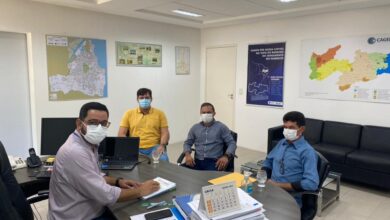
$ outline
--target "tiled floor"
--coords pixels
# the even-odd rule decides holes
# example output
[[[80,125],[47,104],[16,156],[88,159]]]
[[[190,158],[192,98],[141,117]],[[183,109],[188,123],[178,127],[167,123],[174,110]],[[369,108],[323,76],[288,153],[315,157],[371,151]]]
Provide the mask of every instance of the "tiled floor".
[[[342,182],[341,185],[340,200],[335,202],[324,210],[321,217],[316,217],[315,220],[334,220],[338,219],[359,220],[386,220],[390,219],[390,191],[381,191],[348,183]],[[235,161],[235,170],[239,173],[240,165],[249,161],[256,161],[265,157],[266,154],[261,152],[239,147],[235,153],[239,156]],[[171,162],[175,163],[182,150],[182,143],[175,144],[168,145],[168,154]],[[46,219],[48,207],[48,201],[42,201],[44,202],[37,203],[36,205],[41,217],[37,219]]]

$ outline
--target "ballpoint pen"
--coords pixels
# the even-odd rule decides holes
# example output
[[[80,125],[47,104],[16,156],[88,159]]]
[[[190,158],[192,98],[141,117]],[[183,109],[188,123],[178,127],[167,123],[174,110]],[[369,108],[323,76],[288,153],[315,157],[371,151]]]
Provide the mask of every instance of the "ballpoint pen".
[[[167,204],[166,201],[162,201],[157,203],[152,203],[145,209],[150,209],[158,206],[162,206]]]

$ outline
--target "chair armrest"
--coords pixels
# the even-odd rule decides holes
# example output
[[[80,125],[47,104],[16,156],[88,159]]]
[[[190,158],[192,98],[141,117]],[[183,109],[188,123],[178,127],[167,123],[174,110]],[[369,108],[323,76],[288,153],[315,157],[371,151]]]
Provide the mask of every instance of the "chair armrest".
[[[179,165],[179,166],[183,164],[183,160],[185,156],[185,152],[182,152],[178,158],[177,161],[177,165]],[[196,150],[192,148],[191,149],[191,153]]]
[[[303,195],[313,195],[318,196],[319,194],[319,190],[315,190],[317,191],[307,191],[295,192],[291,192],[289,193],[293,196],[300,195],[302,196]]]
[[[35,203],[40,201],[45,200],[49,198],[49,190],[41,190],[43,191],[38,191],[38,193],[34,195],[27,198],[27,202],[30,204]]]

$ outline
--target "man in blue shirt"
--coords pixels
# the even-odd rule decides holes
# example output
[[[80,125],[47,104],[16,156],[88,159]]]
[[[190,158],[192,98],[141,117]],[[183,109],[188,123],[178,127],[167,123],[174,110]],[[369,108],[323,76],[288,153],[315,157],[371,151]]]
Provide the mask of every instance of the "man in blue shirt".
[[[183,147],[184,149],[186,166],[198,170],[217,170],[221,171],[226,169],[229,161],[235,154],[236,144],[228,127],[222,123],[213,119],[216,113],[213,104],[205,102],[201,106],[200,112],[202,121],[192,126]],[[191,149],[192,145],[195,145],[195,161],[191,155]],[[225,143],[228,145],[226,152],[223,152],[223,147]]]
[[[310,144],[304,139],[303,134],[305,127],[305,118],[303,114],[299,112],[293,111],[285,114],[283,118],[284,131],[283,132],[284,137],[267,156],[262,168],[267,171],[268,183],[278,186],[290,192],[298,192],[308,190],[315,190],[318,188],[319,180],[317,168],[317,164],[318,156]],[[301,196],[295,196],[295,198],[300,207],[302,206]]]

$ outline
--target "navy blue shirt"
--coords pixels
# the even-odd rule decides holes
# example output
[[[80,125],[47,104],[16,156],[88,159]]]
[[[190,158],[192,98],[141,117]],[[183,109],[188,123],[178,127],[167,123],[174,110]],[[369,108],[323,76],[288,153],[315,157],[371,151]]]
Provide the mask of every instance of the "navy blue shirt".
[[[224,154],[223,147],[225,142],[228,146],[225,154],[235,155],[236,144],[232,136],[228,127],[222,123],[214,120],[211,125],[207,127],[203,125],[203,121],[194,125],[190,130],[187,138],[184,144],[184,152],[190,152],[192,145],[195,145],[195,151],[196,159],[202,160],[205,158],[212,158],[216,159],[220,157]]]
[[[264,168],[273,170],[271,178],[274,181],[284,183],[291,183],[294,189],[298,191],[305,190],[311,191],[318,189],[319,180],[317,168],[317,163],[318,157],[316,153],[309,143],[302,137],[290,144],[286,139],[281,140],[267,156],[265,161],[262,163]],[[301,196],[295,196],[297,203],[301,206]]]

